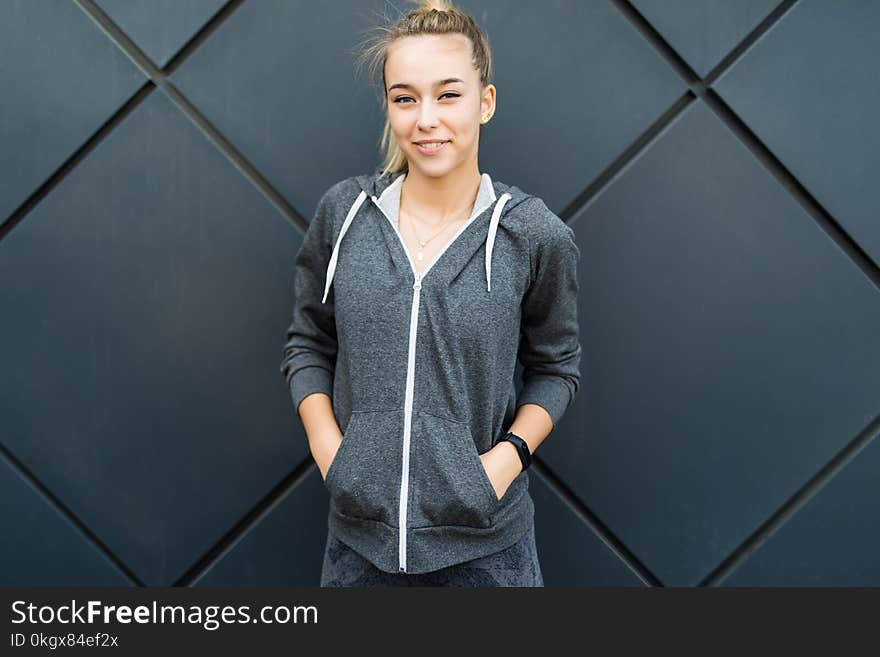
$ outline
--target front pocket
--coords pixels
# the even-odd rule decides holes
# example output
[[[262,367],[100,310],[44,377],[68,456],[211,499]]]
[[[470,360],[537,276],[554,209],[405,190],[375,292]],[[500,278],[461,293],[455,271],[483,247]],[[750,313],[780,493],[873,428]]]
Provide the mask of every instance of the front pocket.
[[[412,436],[412,459],[410,479],[413,490],[413,527],[445,525],[460,525],[485,528],[491,526],[493,513],[497,508],[499,501],[480,459],[468,424],[420,411],[414,416]]]
[[[338,511],[349,516],[377,521],[396,526],[401,465],[402,411],[353,411],[343,435],[343,440],[327,472],[324,483],[330,494]]]

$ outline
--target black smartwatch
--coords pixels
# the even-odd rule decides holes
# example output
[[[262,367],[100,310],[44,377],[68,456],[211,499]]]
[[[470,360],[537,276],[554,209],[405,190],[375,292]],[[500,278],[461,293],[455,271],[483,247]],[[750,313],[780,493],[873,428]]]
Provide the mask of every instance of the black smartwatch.
[[[511,442],[516,448],[522,463],[522,471],[526,470],[531,464],[532,460],[531,453],[527,444],[524,439],[508,431],[507,434],[496,440],[495,444],[505,440]]]

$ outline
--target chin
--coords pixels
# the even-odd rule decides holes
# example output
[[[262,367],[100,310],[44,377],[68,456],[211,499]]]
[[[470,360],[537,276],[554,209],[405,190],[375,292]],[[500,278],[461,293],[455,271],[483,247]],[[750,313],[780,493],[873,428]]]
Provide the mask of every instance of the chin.
[[[419,170],[427,177],[434,178],[442,178],[454,170],[454,166],[445,165],[427,166],[418,166]]]
[[[428,157],[425,157],[418,153],[408,160],[411,168],[417,168],[429,176],[436,177],[440,177],[452,171],[462,163],[447,158],[442,161]]]

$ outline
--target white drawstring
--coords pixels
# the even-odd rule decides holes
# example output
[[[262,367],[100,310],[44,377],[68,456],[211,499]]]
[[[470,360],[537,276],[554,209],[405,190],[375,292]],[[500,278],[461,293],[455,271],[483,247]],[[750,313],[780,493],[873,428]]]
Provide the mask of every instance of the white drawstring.
[[[367,193],[363,189],[352,205],[341,228],[339,235],[334,246],[333,251],[327,269],[324,295],[322,301],[325,304],[335,271],[340,244],[360,206],[367,197]]]
[[[491,291],[491,257],[494,247],[494,242],[501,213],[505,204],[511,197],[509,193],[504,193],[495,205],[491,219],[486,243],[485,256],[485,264],[487,283],[487,292]]]

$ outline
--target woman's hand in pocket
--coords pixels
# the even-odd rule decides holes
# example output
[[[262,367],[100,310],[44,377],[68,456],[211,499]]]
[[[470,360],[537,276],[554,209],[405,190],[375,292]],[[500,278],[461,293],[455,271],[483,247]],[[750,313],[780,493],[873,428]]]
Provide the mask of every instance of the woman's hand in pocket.
[[[501,441],[491,449],[479,455],[487,476],[495,491],[497,498],[501,499],[510,485],[520,473],[522,469],[522,464],[515,446],[508,441]]]
[[[313,451],[313,457],[315,459],[322,477],[325,480],[330,467],[335,459],[337,453],[342,443],[342,437],[340,433],[338,436],[329,436],[323,442],[326,446],[326,450],[318,450],[325,452],[320,464]]]
[[[324,393],[313,393],[303,398],[297,411],[301,419],[308,438],[311,453],[323,479],[325,479],[330,466],[342,442],[343,436],[335,417],[330,396]]]

